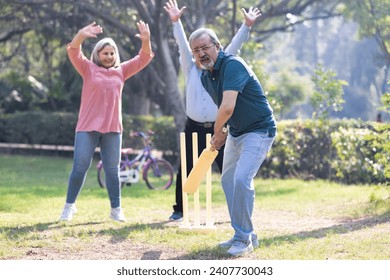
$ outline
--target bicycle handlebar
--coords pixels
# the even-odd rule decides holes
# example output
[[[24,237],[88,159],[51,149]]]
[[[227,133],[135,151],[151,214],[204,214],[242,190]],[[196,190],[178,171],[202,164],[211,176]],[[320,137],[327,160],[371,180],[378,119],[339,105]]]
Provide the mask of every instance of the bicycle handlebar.
[[[129,135],[131,136],[129,137],[135,137],[150,138],[150,136],[154,135],[155,133],[155,132],[149,129],[147,133],[145,133],[141,131],[131,131]]]
[[[130,137],[142,137],[144,141],[144,145],[146,146],[150,145],[150,140],[151,136],[155,134],[155,132],[149,129],[148,130],[147,134],[141,131],[131,131],[129,134]]]

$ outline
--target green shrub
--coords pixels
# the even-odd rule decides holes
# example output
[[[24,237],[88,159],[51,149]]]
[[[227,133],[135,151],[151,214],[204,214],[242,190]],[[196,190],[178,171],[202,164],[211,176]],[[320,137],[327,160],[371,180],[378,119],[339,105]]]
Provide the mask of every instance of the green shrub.
[[[339,126],[338,130],[332,131],[332,137],[333,145],[337,151],[337,155],[332,162],[332,167],[336,173],[335,175],[336,179],[350,183],[382,183],[390,180],[390,140],[389,125],[368,125],[364,127],[351,127]]]
[[[0,142],[13,143],[41,144],[58,145],[73,145],[74,139],[74,132],[77,120],[77,115],[69,113],[62,113],[58,112],[54,113],[36,112],[21,112],[2,116],[1,119],[2,126],[0,126],[1,131]]]
[[[310,121],[294,120],[296,121],[283,121],[278,124],[278,133],[267,160],[262,168],[261,174],[266,174],[266,176],[283,178],[298,177],[302,179],[327,178],[330,171],[329,159],[332,155],[331,144],[330,138],[328,134],[329,128],[327,125],[318,125],[318,122]],[[273,171],[267,171],[270,167]]]
[[[390,124],[369,123],[353,120],[340,120],[328,122],[309,120],[295,120],[293,121],[283,121],[278,124],[278,133],[272,148],[258,175],[267,178],[279,178],[324,179],[337,181],[348,184],[359,183],[390,184]]]
[[[73,113],[66,113],[26,112],[6,115],[0,116],[0,142],[11,143],[41,144],[56,145],[65,145],[74,146],[75,129],[78,116]],[[172,117],[162,117],[156,118],[148,116],[137,116],[123,115],[123,125],[124,129],[123,140],[123,147],[131,147],[140,150],[143,146],[141,138],[132,138],[128,136],[131,131],[142,131],[146,132],[150,129],[156,133],[152,140],[155,148],[164,151],[169,151],[169,154],[175,154],[177,157],[176,148],[176,138],[177,132]]]
[[[175,154],[177,157],[177,137],[176,137],[178,133],[174,122],[173,117],[162,116],[157,118],[150,116],[137,116],[123,115],[123,127],[124,131],[123,140],[123,147],[129,147],[141,149],[143,146],[141,138],[132,138],[128,136],[131,131],[137,131],[148,132],[148,130],[152,130],[154,133],[152,140],[153,145],[156,149],[161,150],[169,154]]]
[[[323,179],[336,181],[348,184],[360,183],[379,184],[390,184],[390,124],[365,122],[356,120],[336,120],[327,122],[312,120],[290,120],[278,122],[278,133],[272,148],[258,175],[267,178],[282,178]],[[77,115],[69,113],[26,112],[0,116],[0,142],[38,144],[67,145],[73,145]],[[165,157],[169,159],[172,163],[176,163],[179,155],[179,147],[178,143],[179,135],[172,117],[165,117],[137,116],[123,115],[124,132],[123,139],[123,147],[131,147],[139,150],[143,147],[141,139],[129,137],[129,131],[143,131],[152,130],[156,133],[152,139],[155,148],[165,152]]]

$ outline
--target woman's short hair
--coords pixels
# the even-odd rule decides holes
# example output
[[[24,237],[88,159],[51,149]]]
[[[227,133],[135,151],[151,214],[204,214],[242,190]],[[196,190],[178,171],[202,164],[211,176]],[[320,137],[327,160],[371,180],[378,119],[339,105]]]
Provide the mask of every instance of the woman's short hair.
[[[221,46],[220,42],[215,32],[212,30],[208,28],[199,28],[192,33],[189,38],[189,44],[191,48],[191,45],[192,41],[200,37],[204,34],[207,34],[210,38],[213,44],[215,44]]]
[[[118,67],[120,64],[120,60],[118,48],[116,44],[112,38],[107,38],[104,38],[97,42],[94,48],[93,49],[91,56],[91,61],[95,63],[96,65],[101,66],[103,66],[102,65],[99,59],[99,53],[105,46],[109,45],[113,47],[116,54],[116,59],[113,65],[113,67]]]

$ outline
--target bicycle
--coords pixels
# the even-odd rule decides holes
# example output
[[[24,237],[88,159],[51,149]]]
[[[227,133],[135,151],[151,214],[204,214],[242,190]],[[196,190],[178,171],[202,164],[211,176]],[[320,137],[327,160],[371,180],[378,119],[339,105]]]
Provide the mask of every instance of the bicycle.
[[[174,171],[172,165],[166,160],[162,158],[156,158],[152,155],[151,136],[155,133],[152,131],[148,131],[148,134],[141,132],[131,132],[129,137],[141,137],[143,140],[144,147],[133,159],[129,159],[129,154],[133,154],[133,149],[129,148],[121,149],[122,157],[120,164],[120,177],[121,189],[125,184],[130,185],[139,181],[141,172],[142,174],[142,178],[145,182],[148,188],[152,190],[166,190],[173,184]],[[100,160],[97,165],[97,176],[98,182],[101,188],[106,188],[105,175],[102,161]]]

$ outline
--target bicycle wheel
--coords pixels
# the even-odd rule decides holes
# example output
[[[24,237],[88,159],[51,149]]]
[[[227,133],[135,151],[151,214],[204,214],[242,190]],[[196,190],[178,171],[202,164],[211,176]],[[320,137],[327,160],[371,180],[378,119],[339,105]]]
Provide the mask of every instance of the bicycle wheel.
[[[106,178],[103,166],[99,167],[98,168],[97,178],[98,180],[99,186],[102,188],[106,188]],[[124,186],[124,182],[120,182],[121,188],[125,187]],[[120,169],[121,171],[123,167],[122,166],[123,165],[121,161],[121,167]]]
[[[143,177],[149,189],[160,190],[165,190],[169,188],[172,184],[174,175],[174,172],[173,168],[169,162],[163,159],[157,159],[154,161],[149,159],[144,168],[143,173]]]

